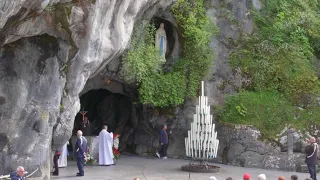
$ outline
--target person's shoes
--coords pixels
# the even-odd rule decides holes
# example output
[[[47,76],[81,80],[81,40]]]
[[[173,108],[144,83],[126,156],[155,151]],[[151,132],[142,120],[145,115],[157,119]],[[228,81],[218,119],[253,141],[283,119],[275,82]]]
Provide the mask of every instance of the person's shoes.
[[[160,157],[160,155],[157,151],[156,154],[159,159]]]
[[[167,159],[166,155],[164,158],[163,156],[163,159]]]
[[[59,174],[57,173],[52,173],[52,176],[59,176]]]
[[[78,174],[75,176],[85,176],[82,174],[76,173]]]

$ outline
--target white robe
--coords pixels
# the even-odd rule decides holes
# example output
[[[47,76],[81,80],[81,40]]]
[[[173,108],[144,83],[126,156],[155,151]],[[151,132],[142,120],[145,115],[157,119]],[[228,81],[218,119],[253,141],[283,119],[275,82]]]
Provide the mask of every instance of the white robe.
[[[113,143],[113,133],[110,133],[105,130],[102,130],[99,134],[99,165],[110,165],[114,164],[113,159],[114,158],[113,155],[112,147]]]
[[[63,149],[58,161],[58,167],[66,167],[67,165],[67,152],[68,154],[67,150],[67,146],[68,142],[63,146]]]

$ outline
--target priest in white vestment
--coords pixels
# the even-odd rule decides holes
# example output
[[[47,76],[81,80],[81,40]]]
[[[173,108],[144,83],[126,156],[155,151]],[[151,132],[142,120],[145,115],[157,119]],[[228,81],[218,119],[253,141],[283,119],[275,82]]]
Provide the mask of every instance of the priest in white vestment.
[[[114,159],[113,154],[112,148],[113,146],[113,135],[112,131],[110,134],[107,130],[109,128],[105,125],[104,125],[102,130],[99,134],[99,165],[110,165],[114,164],[113,157]]]
[[[58,161],[58,165],[59,169],[61,167],[66,167],[67,165],[67,158],[68,154],[67,145],[69,144],[68,140],[67,142],[63,147],[61,154]]]

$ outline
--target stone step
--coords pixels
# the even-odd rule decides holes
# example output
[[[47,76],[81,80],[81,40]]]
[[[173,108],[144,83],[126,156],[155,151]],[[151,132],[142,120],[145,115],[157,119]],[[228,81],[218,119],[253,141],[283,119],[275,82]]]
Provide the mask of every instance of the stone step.
[[[300,165],[299,172],[306,173],[310,172],[308,171],[308,167],[307,164],[302,164],[304,165]],[[318,165],[316,165],[317,170],[318,169]]]

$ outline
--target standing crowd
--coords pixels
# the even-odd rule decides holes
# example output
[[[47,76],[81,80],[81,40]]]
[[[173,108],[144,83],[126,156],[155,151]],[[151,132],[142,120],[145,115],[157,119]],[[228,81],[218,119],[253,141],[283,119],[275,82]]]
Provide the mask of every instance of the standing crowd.
[[[267,178],[265,174],[261,174],[257,176],[257,180],[267,180]],[[252,180],[250,174],[247,173],[243,175],[243,180]],[[288,179],[293,180],[298,180],[298,176],[297,175],[293,175]],[[285,180],[287,179],[283,176],[281,176],[277,178],[279,179],[277,180]],[[218,180],[213,176],[209,178],[211,179],[209,180]],[[228,177],[228,178],[225,179],[227,180],[233,180],[233,178],[232,177]],[[308,178],[306,179],[304,180],[312,180]]]

